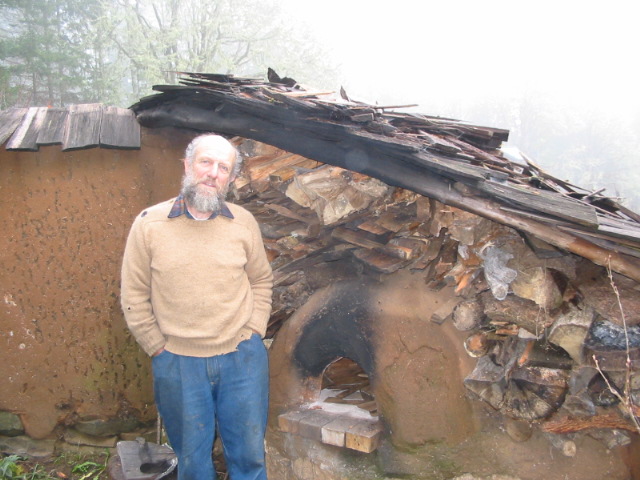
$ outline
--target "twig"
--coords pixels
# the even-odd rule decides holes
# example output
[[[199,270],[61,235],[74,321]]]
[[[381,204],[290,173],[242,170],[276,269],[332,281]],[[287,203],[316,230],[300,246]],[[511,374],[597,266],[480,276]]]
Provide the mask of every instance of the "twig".
[[[626,368],[624,389],[622,394],[610,383],[608,378],[604,374],[601,369],[598,360],[594,354],[592,357],[598,371],[605,381],[609,389],[618,399],[624,406],[639,433],[640,433],[640,423],[638,418],[635,413],[637,407],[633,402],[631,395],[631,375],[632,367],[630,353],[630,346],[626,319],[619,292],[615,284],[609,264],[607,270],[610,282],[617,300],[621,315],[626,345]]]

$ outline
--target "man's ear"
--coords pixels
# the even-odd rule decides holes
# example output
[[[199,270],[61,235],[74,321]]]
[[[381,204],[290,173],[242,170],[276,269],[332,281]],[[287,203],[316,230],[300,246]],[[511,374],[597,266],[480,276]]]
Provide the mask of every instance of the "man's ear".
[[[189,163],[187,158],[183,158],[182,161],[184,165],[185,173],[188,171],[189,167]]]

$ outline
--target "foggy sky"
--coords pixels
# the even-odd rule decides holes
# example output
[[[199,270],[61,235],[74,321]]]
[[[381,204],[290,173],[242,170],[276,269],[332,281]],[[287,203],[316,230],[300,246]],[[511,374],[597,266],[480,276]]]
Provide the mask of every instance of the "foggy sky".
[[[381,105],[419,104],[412,112],[452,117],[514,131],[513,126],[459,115],[484,102],[505,108],[526,98],[528,105],[554,106],[556,112],[569,112],[567,138],[571,137],[571,122],[579,123],[602,116],[596,129],[607,122],[612,130],[602,132],[601,137],[625,142],[634,158],[624,160],[624,167],[637,173],[640,168],[640,152],[635,156],[634,145],[640,148],[640,63],[637,59],[640,39],[635,2],[616,0],[601,2],[570,0],[438,0],[278,0],[292,21],[300,22],[323,45],[340,68],[340,82],[351,98]],[[627,181],[624,188],[616,177],[601,171],[594,176],[603,179],[596,185],[579,185],[590,190],[606,186],[605,195],[622,197],[632,209],[640,212],[640,191]],[[562,159],[537,159],[550,172],[562,177]],[[620,162],[620,158],[605,158],[606,162]],[[278,72],[295,77],[296,72]]]
[[[413,103],[428,103],[431,98],[460,101],[482,97],[505,97],[524,94],[551,96],[569,104],[590,101],[595,107],[626,114],[640,109],[640,68],[637,61],[640,38],[636,12],[631,1],[590,2],[571,0],[540,1],[506,0],[465,1],[398,0],[394,2],[377,0],[279,0],[287,14],[297,21],[305,23],[341,66],[341,82],[353,96],[365,96],[370,101]]]

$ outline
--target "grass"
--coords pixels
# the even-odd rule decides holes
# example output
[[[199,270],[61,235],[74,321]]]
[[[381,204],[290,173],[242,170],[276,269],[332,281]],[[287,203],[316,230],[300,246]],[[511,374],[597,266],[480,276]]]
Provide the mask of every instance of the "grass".
[[[106,452],[102,454],[89,455],[65,453],[58,456],[36,460],[14,454],[0,457],[0,480],[99,480],[107,478],[106,468],[110,453]]]

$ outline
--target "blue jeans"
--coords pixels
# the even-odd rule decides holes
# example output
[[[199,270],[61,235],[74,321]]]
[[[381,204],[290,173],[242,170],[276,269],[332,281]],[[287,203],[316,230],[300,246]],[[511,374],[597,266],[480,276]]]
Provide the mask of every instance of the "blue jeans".
[[[216,427],[221,438],[228,472],[232,480],[266,480],[264,441],[267,420],[268,402],[268,364],[267,353],[259,335],[254,334],[251,338],[240,343],[237,350],[227,354],[203,358],[182,356],[165,351],[152,359],[155,399],[171,445],[178,457],[178,480],[211,480],[216,478],[212,457],[212,451]]]

